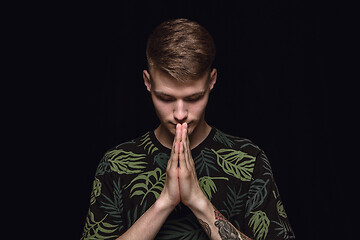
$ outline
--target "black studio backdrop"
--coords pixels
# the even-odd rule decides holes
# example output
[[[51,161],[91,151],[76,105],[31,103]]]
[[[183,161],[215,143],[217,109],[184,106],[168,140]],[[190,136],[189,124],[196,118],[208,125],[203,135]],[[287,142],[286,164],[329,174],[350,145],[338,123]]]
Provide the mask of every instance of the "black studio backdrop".
[[[71,211],[71,218],[63,229],[73,236],[80,237],[89,204],[92,182],[97,165],[106,150],[120,143],[139,136],[149,130],[156,128],[158,121],[142,79],[142,70],[146,68],[145,50],[147,37],[156,26],[166,19],[183,17],[192,19],[205,26],[215,39],[217,50],[214,66],[218,71],[218,80],[210,97],[206,117],[209,123],[227,133],[251,139],[267,153],[289,218],[298,239],[333,239],[337,236],[349,236],[349,221],[336,205],[344,200],[340,190],[342,184],[336,173],[333,146],[336,130],[333,118],[335,107],[331,94],[334,88],[332,78],[325,77],[325,43],[324,30],[328,27],[322,5],[314,3],[308,6],[301,1],[254,1],[242,2],[208,1],[202,4],[191,1],[165,2],[166,3],[123,1],[120,5],[112,7],[85,5],[66,9],[50,26],[56,30],[51,37],[54,44],[49,49],[56,49],[51,65],[55,65],[56,84],[51,86],[51,98],[55,100],[52,107],[56,121],[52,127],[61,138],[65,137],[59,154],[61,175],[74,192],[66,200]]]

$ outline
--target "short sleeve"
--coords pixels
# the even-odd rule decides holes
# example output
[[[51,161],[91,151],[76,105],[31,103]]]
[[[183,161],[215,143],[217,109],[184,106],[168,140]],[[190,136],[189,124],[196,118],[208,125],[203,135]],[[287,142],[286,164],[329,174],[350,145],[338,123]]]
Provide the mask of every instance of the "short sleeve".
[[[245,233],[248,233],[248,236],[257,240],[265,240],[295,239],[294,233],[291,227],[277,188],[273,175],[270,164],[267,157],[262,150],[257,156],[254,171],[245,205]]]
[[[111,172],[109,163],[105,156],[104,156],[97,168],[93,184],[90,200],[90,206],[87,214],[82,236],[80,240],[91,239],[115,239],[121,235],[122,235],[125,230],[123,218],[123,193],[120,176]]]

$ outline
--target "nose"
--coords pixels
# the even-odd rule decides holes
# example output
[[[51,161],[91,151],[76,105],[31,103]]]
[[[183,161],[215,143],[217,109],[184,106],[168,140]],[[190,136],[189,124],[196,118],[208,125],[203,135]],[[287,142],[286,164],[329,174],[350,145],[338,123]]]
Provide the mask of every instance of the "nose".
[[[181,101],[177,101],[174,110],[174,116],[175,120],[179,123],[181,123],[185,122],[188,116],[188,111],[184,102],[180,100]]]

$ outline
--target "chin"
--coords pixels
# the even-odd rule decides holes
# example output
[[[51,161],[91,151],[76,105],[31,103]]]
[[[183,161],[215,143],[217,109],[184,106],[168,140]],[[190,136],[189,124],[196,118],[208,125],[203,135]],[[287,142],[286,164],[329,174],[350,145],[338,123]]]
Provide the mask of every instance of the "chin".
[[[193,133],[194,129],[194,127],[191,123],[188,127],[188,134],[189,136]]]
[[[169,130],[169,127],[168,130],[171,134],[171,135],[175,136],[176,132],[176,126],[174,127],[175,126],[171,126]]]

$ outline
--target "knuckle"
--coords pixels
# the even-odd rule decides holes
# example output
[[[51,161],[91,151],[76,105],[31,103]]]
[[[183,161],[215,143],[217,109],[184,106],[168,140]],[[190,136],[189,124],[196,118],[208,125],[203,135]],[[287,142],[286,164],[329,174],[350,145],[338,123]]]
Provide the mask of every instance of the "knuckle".
[[[183,170],[181,173],[182,177],[186,179],[190,178],[191,177],[191,173],[187,170]]]
[[[167,176],[171,177],[176,174],[176,169],[170,168],[169,167],[166,171]]]

